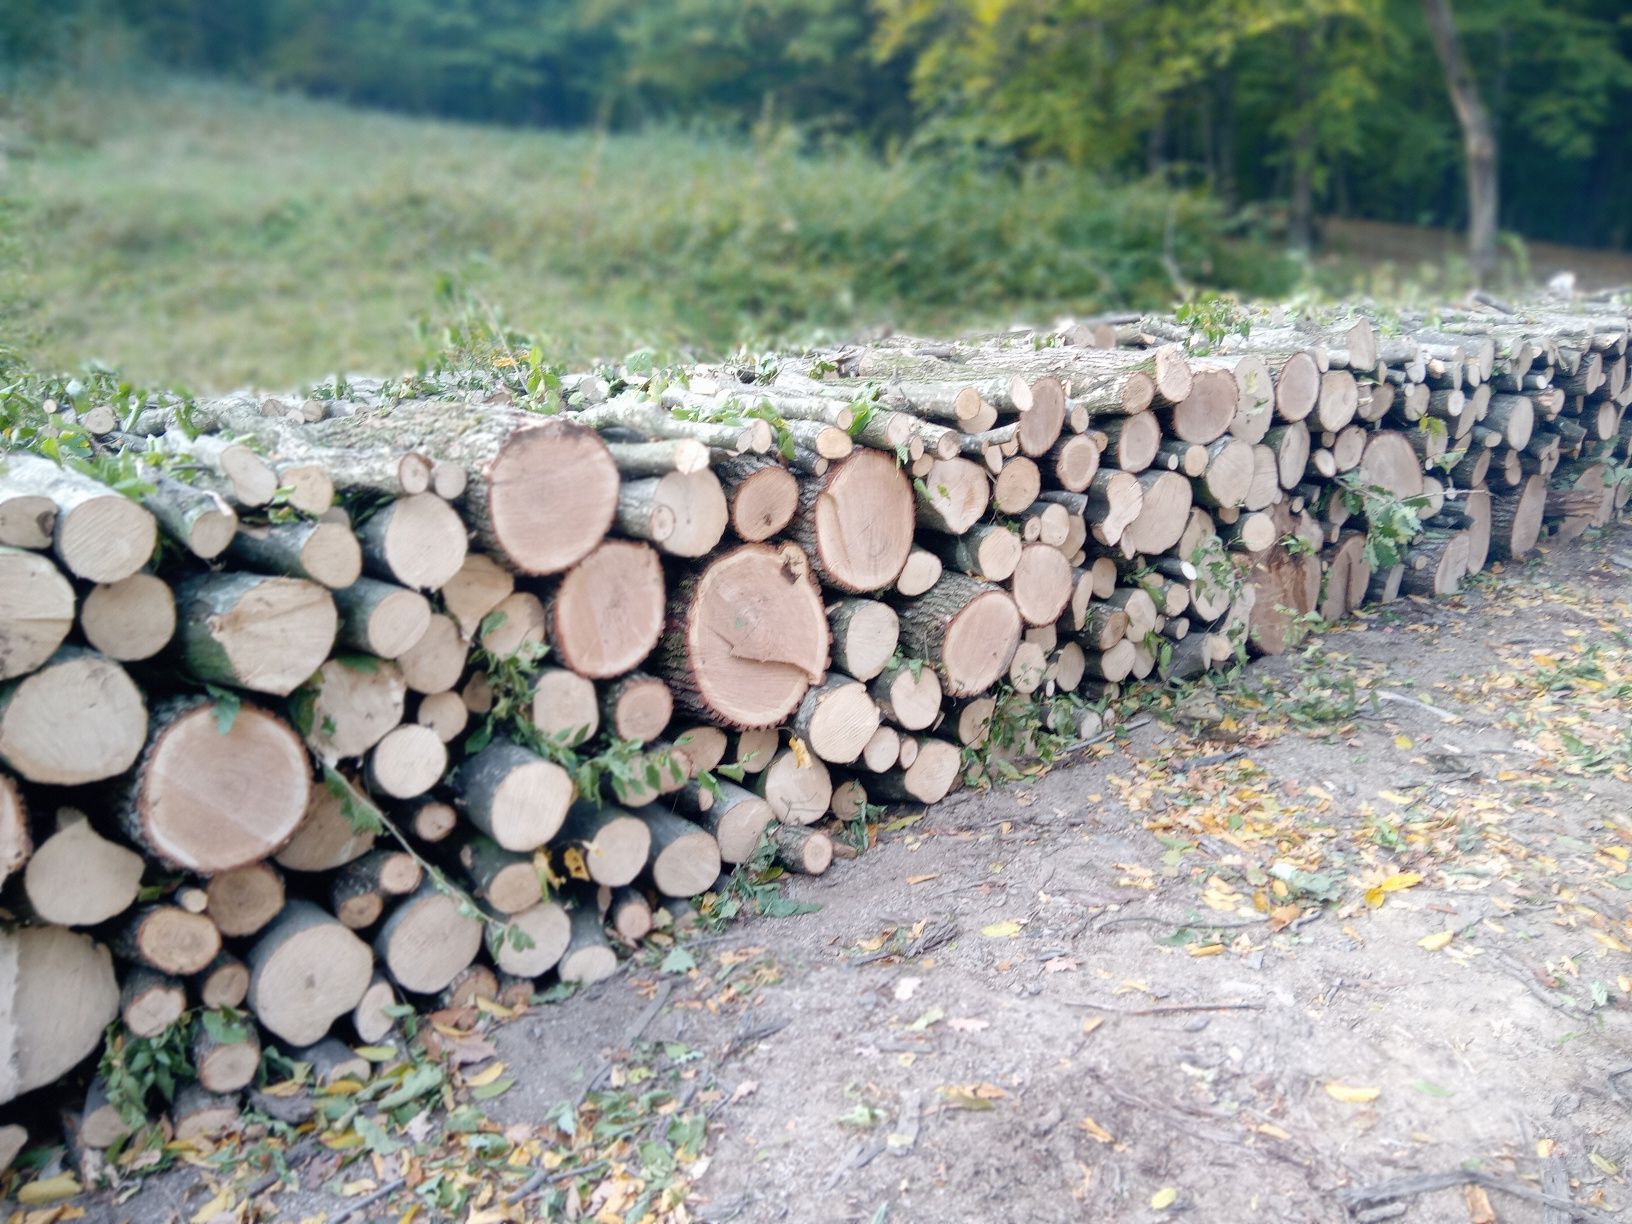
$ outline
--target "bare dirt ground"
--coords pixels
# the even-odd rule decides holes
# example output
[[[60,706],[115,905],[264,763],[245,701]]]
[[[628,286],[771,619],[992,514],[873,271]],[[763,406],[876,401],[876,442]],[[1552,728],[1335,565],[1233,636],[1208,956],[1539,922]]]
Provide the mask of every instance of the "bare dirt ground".
[[[469,1063],[451,1076],[452,1140],[420,1121],[390,1145],[286,1133],[293,1184],[255,1183],[269,1141],[188,1154],[196,1166],[153,1179],[133,1197],[89,1203],[93,1220],[696,1219],[710,1221],[1404,1221],[1408,1224],[1553,1224],[1632,1217],[1632,572],[1611,559],[1632,551],[1632,530],[1557,550],[1443,603],[1404,601],[1344,626],[1221,687],[1167,697],[1127,721],[1127,735],[1018,785],[889,814],[868,854],[788,889],[819,912],[746,921],[643,952],[611,982],[501,1025],[475,1015],[443,1017],[444,1044]],[[1380,1184],[1423,1177],[1395,1197]]]

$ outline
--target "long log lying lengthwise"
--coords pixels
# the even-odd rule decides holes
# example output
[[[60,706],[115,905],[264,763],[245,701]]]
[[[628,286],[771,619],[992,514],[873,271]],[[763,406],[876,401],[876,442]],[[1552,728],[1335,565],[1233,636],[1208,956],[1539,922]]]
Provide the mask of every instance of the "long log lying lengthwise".
[[[833,858],[834,832],[878,802],[935,803],[961,783],[972,755],[1025,756],[1000,714],[1016,701],[1044,701],[1047,727],[1086,739],[1106,726],[1105,701],[1134,679],[1194,676],[1238,654],[1283,652],[1318,614],[1336,620],[1369,598],[1446,596],[1483,567],[1613,520],[1632,499],[1628,311],[1606,303],[1553,301],[1534,307],[1465,306],[1391,318],[1386,337],[1363,316],[1243,313],[1221,342],[1162,317],[934,344],[903,336],[783,359],[772,374],[726,366],[577,381],[568,411],[474,371],[444,394],[396,400],[377,383],[345,402],[232,396],[191,406],[152,402],[98,444],[134,457],[150,479],[129,496],[31,453],[0,462],[0,870],[22,924],[0,934],[0,1106],[82,1067],[115,1017],[127,1039],[149,1038],[201,1007],[245,1007],[255,1023],[243,1044],[197,1027],[190,1040],[202,1085],[176,1097],[174,1134],[218,1126],[267,1040],[335,1075],[355,1065],[335,1038],[387,1039],[398,1001],[526,1003],[541,975],[590,983],[648,930],[663,899],[712,889],[723,864],[819,873]],[[128,1125],[92,1082],[83,1109],[67,1109],[76,1152],[121,1139]],[[22,1132],[0,1113],[0,1167]]]

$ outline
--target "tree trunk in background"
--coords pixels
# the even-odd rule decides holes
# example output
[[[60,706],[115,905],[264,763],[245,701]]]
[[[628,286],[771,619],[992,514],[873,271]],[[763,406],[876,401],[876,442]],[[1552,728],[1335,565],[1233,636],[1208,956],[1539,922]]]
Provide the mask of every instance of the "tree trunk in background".
[[[1289,235],[1291,245],[1296,251],[1307,252],[1312,248],[1313,179],[1315,150],[1315,113],[1309,74],[1299,73],[1297,95],[1298,118],[1291,151],[1291,179]],[[1301,26],[1295,31],[1293,49],[1295,62],[1310,64],[1313,49],[1310,29]]]
[[[1447,88],[1462,130],[1466,158],[1469,213],[1469,251],[1475,283],[1483,284],[1495,269],[1498,206],[1497,143],[1489,115],[1472,72],[1463,54],[1450,0],[1423,0],[1435,50],[1444,71]]]

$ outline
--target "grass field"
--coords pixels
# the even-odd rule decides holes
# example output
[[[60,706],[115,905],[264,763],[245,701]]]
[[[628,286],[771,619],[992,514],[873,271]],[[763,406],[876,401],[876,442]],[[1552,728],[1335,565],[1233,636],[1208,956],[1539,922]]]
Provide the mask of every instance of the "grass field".
[[[1016,176],[965,162],[883,162],[851,147],[810,155],[785,137],[756,141],[673,131],[626,136],[510,131],[396,117],[218,85],[83,83],[15,89],[0,101],[0,338],[36,363],[65,369],[91,357],[123,368],[135,379],[209,389],[247,383],[285,387],[339,370],[392,373],[412,365],[427,345],[414,322],[437,316],[439,289],[473,293],[572,362],[646,346],[713,351],[883,322],[904,327],[978,327],[1062,310],[1167,304],[1176,270],[1185,281],[1270,293],[1290,283],[1287,264],[1251,242],[1225,238],[1226,221],[1202,199],[1153,187],[1108,188],[1089,178],[1042,171]]]

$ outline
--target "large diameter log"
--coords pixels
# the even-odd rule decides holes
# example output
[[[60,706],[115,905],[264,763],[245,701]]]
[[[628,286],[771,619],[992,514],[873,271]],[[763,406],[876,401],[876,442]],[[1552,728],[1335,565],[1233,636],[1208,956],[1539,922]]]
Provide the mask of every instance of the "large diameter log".
[[[881,714],[864,683],[838,672],[832,672],[823,683],[810,689],[792,719],[793,730],[818,758],[832,763],[849,764],[856,760],[881,722]]]
[[[658,554],[644,544],[609,539],[564,576],[546,609],[546,636],[558,661],[582,676],[598,680],[620,675],[637,666],[655,647],[663,627],[666,590]]]
[[[109,658],[121,661],[138,661],[151,658],[165,649],[174,638],[176,625],[175,597],[171,585],[152,573],[139,572],[115,583],[97,585],[86,594],[80,608],[80,628],[87,642],[95,649]]]
[[[441,778],[447,766],[447,750],[440,738],[429,728],[415,724],[403,724],[391,729],[369,753],[365,775],[371,792],[400,800],[415,798],[428,792]]]
[[[1194,373],[1190,392],[1174,405],[1158,410],[1169,435],[1181,441],[1206,445],[1222,436],[1234,421],[1239,403],[1239,392],[1233,373],[1217,369],[1204,369]]]
[[[711,833],[659,806],[646,806],[637,813],[648,825],[651,837],[648,864],[653,883],[660,893],[674,897],[692,897],[710,888],[719,874],[721,866],[720,850]]]
[[[913,483],[918,501],[918,524],[953,535],[961,535],[981,519],[986,512],[991,497],[987,473],[978,465],[961,457],[934,461],[924,476]]]
[[[597,807],[588,803],[578,803],[570,812],[556,840],[556,845],[575,847],[591,880],[599,884],[618,886],[632,883],[646,864],[649,855],[651,834],[648,825],[639,817],[612,806]]]
[[[304,521],[272,525],[242,525],[228,548],[229,556],[243,567],[261,572],[309,579],[331,589],[341,589],[349,586],[361,576],[363,564],[362,550],[354,533],[342,523],[322,521]]]
[[[357,651],[387,659],[398,658],[418,643],[429,627],[432,611],[428,601],[419,593],[397,585],[362,577],[346,588],[335,591],[332,597],[339,614],[338,641]]]
[[[480,543],[522,574],[552,574],[564,571],[587,556],[609,530],[617,504],[619,475],[609,450],[594,431],[577,422],[560,418],[543,420],[522,412],[476,404],[400,403],[387,412],[342,418],[311,427],[310,433],[325,445],[366,449],[383,446],[400,449],[402,439],[412,436],[418,449],[438,459],[464,466],[470,474],[462,508]]]
[[[307,744],[320,759],[329,762],[365,754],[403,720],[407,689],[398,665],[367,655],[346,655],[325,661],[307,686],[298,691],[292,702],[296,724],[302,729]]]
[[[474,961],[481,947],[483,930],[481,921],[464,913],[460,901],[427,881],[416,893],[399,901],[381,926],[373,945],[382,965],[403,990],[430,995],[447,987],[456,975]],[[354,1007],[368,981],[366,972],[363,983],[345,1009]]]
[[[147,509],[92,478],[34,455],[15,453],[6,455],[0,470],[0,505],[27,498],[30,506],[45,498],[53,507],[51,546],[60,562],[73,575],[95,583],[115,583],[142,568],[152,557],[158,538],[156,519]]]
[[[1024,545],[1011,577],[1010,589],[1023,621],[1030,626],[1054,625],[1070,601],[1075,584],[1071,565],[1065,556],[1056,548],[1043,542]]]
[[[528,853],[547,843],[559,831],[575,796],[571,776],[561,767],[507,740],[495,740],[463,764],[456,779],[456,789],[468,819],[505,849]]]
[[[118,1015],[119,989],[109,951],[88,937],[53,925],[0,931],[0,1104],[55,1081],[98,1048],[105,1028]]]
[[[104,922],[127,910],[139,894],[144,862],[139,854],[102,836],[82,813],[63,808],[58,830],[39,844],[23,873],[24,890],[36,919],[63,926],[89,926]]]
[[[1422,464],[1406,433],[1389,430],[1381,430],[1373,434],[1366,444],[1364,453],[1357,469],[1361,485],[1381,488],[1398,498],[1415,498],[1423,493],[1423,477]]]
[[[75,603],[74,589],[50,558],[37,553],[0,546],[0,680],[12,679],[37,669],[57,651],[73,626]]]
[[[376,834],[371,828],[360,827],[350,816],[352,793],[343,783],[324,782],[312,787],[306,810],[293,836],[274,856],[274,861],[285,869],[307,872],[324,872],[334,870],[368,852],[374,845]]]
[[[828,616],[832,639],[833,667],[863,681],[870,680],[881,672],[895,652],[899,639],[900,628],[898,615],[890,605],[871,599],[851,598],[841,600],[829,607]]]
[[[683,583],[670,607],[668,630],[656,656],[657,670],[671,682],[678,708],[711,722],[741,728],[766,727],[779,723],[796,708],[811,683],[819,682],[827,667],[830,636],[824,608],[805,553],[797,544],[788,543],[776,548],[762,544],[744,545],[717,558],[699,574]]]
[[[393,500],[370,515],[356,530],[366,570],[375,576],[415,590],[435,590],[459,572],[468,547],[466,527],[452,507],[433,493],[423,493]]]
[[[1295,554],[1277,545],[1258,555],[1248,575],[1249,586],[1255,594],[1248,627],[1248,644],[1262,655],[1279,655],[1302,636],[1301,618],[1314,610],[1319,597],[1320,565],[1318,557],[1312,554]]]
[[[206,902],[205,914],[226,937],[242,937],[256,934],[267,926],[283,908],[286,900],[286,891],[281,873],[269,863],[260,862],[213,875],[205,884]]]
[[[330,652],[335,641],[339,623],[334,600],[325,588],[308,580],[243,574],[218,574],[191,579],[178,589],[179,649],[188,669],[200,679],[285,697],[312,675]]]
[[[1510,493],[1492,494],[1491,506],[1489,554],[1499,560],[1509,560],[1524,556],[1534,548],[1540,536],[1547,498],[1547,483],[1545,477],[1533,475],[1525,479],[1518,489]]]
[[[957,783],[961,766],[961,752],[957,746],[934,737],[923,737],[916,741],[917,752],[910,765],[900,771],[885,773],[869,780],[868,789],[873,798],[888,802],[936,803],[943,799]]]
[[[744,455],[724,458],[712,467],[727,497],[730,529],[744,542],[759,542],[781,533],[791,521],[798,508],[800,488],[797,478],[786,467],[764,456]]]
[[[1142,492],[1138,514],[1122,533],[1120,542],[1125,551],[1150,555],[1161,554],[1177,544],[1187,525],[1193,500],[1192,486],[1189,480],[1176,472],[1154,471],[1145,473],[1138,477]]]
[[[571,931],[570,938],[557,966],[558,975],[563,982],[586,985],[604,980],[617,971],[617,955],[609,944],[597,907],[581,906],[571,912]]]
[[[900,609],[903,645],[912,656],[928,660],[936,669],[949,696],[970,696],[989,688],[1006,670],[1022,635],[1022,618],[1009,593],[957,573],[945,573],[935,587],[918,599],[905,602]]]
[[[358,1006],[373,977],[373,956],[367,944],[327,913],[308,900],[292,900],[258,940],[247,959],[252,974],[247,1004],[261,1024],[274,1035],[297,1046],[311,1045],[325,1036],[335,1020]],[[426,947],[427,959],[436,950]]]
[[[0,686],[0,760],[29,782],[58,785],[78,785],[110,778],[130,768],[147,736],[148,716],[142,694],[119,664],[89,651],[65,646],[38,670]]]
[[[810,556],[813,568],[826,584],[843,591],[861,593],[881,590],[896,582],[912,548],[915,522],[913,488],[893,457],[875,450],[861,450],[830,468],[826,475],[806,481],[801,488],[799,510],[791,526],[793,536]]]
[[[494,960],[501,972],[519,977],[533,978],[541,975],[558,964],[567,950],[571,936],[571,921],[566,910],[551,899],[513,916],[496,939],[493,949]]]
[[[310,766],[304,748],[292,728],[274,716],[246,703],[234,711],[222,710],[214,700],[187,702],[184,698],[155,711],[152,734],[136,770],[134,787],[122,814],[125,834],[167,865],[209,874],[241,868],[274,854],[289,841],[305,817],[311,796]]]

